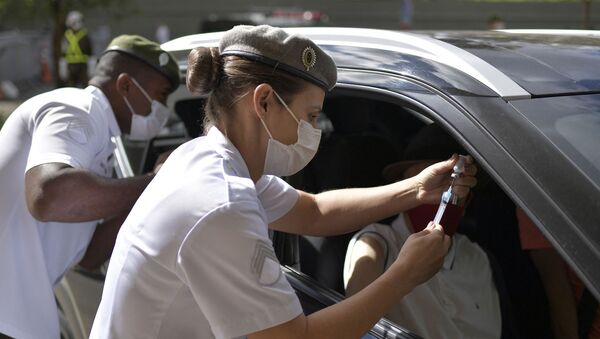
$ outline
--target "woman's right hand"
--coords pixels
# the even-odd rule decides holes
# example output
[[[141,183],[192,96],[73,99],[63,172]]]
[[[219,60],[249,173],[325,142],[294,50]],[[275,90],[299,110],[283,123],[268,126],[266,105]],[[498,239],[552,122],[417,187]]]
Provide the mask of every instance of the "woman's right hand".
[[[441,268],[445,256],[448,252],[451,242],[450,237],[445,234],[441,225],[430,222],[426,228],[420,232],[412,234],[406,241],[402,247],[398,256],[391,269],[400,269],[402,273],[401,279],[407,279],[412,284],[413,288],[429,280]]]

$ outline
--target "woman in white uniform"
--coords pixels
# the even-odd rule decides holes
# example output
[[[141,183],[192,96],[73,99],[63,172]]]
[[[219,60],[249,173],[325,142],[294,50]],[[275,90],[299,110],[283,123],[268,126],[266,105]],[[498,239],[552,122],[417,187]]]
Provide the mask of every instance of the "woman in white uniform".
[[[302,169],[314,156],[320,142],[320,130],[315,128],[325,95],[336,83],[336,67],[332,59],[309,39],[267,26],[238,26],[223,35],[218,48],[195,48],[188,57],[187,85],[192,92],[207,95],[206,114],[207,135],[180,146],[170,157],[137,202],[120,231],[107,276],[102,301],[91,332],[91,338],[338,338],[358,337],[369,330],[399,299],[439,270],[450,243],[439,225],[430,224],[422,231],[409,236],[394,264],[372,284],[347,300],[308,316],[304,315],[296,295],[282,273],[268,236],[268,228],[293,233],[323,236],[345,233],[423,203],[437,203],[450,180],[450,174],[457,157],[432,165],[413,178],[382,187],[331,191],[315,195],[296,190],[277,177],[290,175]],[[459,180],[456,192],[462,198],[475,183],[475,169],[470,158],[465,175]]]

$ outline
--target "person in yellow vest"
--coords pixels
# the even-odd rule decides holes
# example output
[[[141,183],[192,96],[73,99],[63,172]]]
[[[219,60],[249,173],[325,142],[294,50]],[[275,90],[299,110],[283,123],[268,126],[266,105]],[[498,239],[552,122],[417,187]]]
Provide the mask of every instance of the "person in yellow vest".
[[[67,30],[65,32],[65,52],[64,54],[67,65],[68,74],[67,81],[67,86],[83,88],[87,86],[88,80],[88,59],[92,53],[91,42],[87,30],[83,24],[83,15],[78,11],[71,11],[68,15],[66,21]]]

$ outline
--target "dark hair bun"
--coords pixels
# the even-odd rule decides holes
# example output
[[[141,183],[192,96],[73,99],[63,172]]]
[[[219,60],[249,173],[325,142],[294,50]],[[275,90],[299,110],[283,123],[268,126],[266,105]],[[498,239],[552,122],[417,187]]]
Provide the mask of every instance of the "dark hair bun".
[[[216,88],[220,79],[222,71],[222,62],[218,48],[214,47],[196,47],[188,54],[188,67],[186,77],[186,85],[189,91],[195,94],[206,95]]]

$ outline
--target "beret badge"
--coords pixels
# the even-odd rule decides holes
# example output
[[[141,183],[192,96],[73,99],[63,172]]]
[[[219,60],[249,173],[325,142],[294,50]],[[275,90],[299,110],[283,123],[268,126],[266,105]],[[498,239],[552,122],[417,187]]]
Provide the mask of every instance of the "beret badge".
[[[159,64],[160,66],[164,66],[168,64],[169,60],[169,55],[168,57],[167,53],[161,53],[159,56]]]
[[[316,61],[316,54],[315,50],[311,47],[309,46],[304,49],[302,53],[302,62],[307,71],[308,71],[315,65]]]

